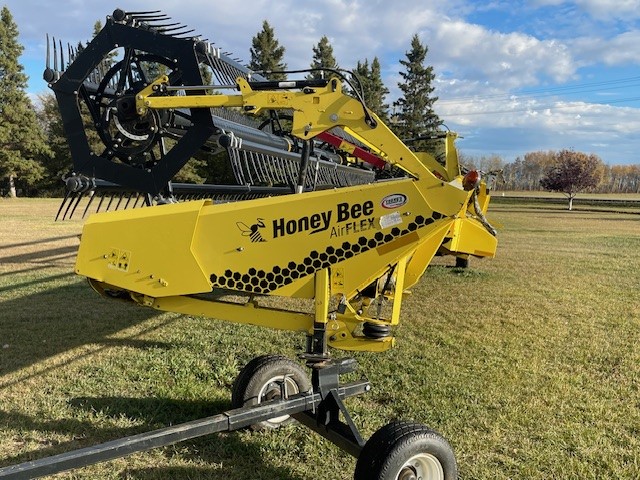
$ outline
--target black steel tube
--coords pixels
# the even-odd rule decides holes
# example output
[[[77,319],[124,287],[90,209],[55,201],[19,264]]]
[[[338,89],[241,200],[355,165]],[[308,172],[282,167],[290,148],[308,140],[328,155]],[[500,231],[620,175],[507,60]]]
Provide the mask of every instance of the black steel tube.
[[[296,193],[303,193],[304,189],[311,150],[311,140],[303,141],[303,144],[300,161]]]
[[[317,88],[324,88],[328,84],[328,80],[322,79],[314,79],[310,80],[279,81],[272,81],[248,82],[252,90],[264,90],[287,89]]]
[[[252,406],[232,410],[213,416],[108,442],[102,444],[16,465],[0,468],[0,479],[27,480],[122,457],[135,453],[223,431],[231,431],[246,427],[282,415],[291,415],[302,412],[315,410],[322,400],[320,393],[299,393],[286,400],[278,399]],[[337,389],[338,397],[343,398],[364,393],[370,389],[368,380],[345,384]]]

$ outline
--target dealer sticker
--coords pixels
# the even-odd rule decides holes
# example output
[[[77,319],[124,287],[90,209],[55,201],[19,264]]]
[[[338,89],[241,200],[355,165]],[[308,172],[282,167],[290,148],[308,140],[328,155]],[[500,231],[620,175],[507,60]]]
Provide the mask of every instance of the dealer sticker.
[[[383,229],[398,225],[403,223],[402,218],[399,212],[395,212],[386,215],[382,215],[379,220],[380,226]]]
[[[401,207],[407,203],[407,196],[403,194],[397,193],[395,194],[391,194],[384,197],[381,202],[381,206],[386,209],[393,209]]]

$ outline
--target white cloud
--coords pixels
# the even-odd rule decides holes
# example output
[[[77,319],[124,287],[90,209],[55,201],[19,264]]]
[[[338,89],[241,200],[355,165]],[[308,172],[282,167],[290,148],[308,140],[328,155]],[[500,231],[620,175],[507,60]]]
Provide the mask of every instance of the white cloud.
[[[578,79],[582,68],[637,65],[640,61],[640,32],[623,26],[640,15],[640,0],[535,0],[531,2],[499,0],[479,4],[470,0],[433,0],[426,2],[411,0],[331,0],[312,2],[254,0],[241,5],[229,1],[193,0],[180,5],[171,0],[128,0],[126,7],[131,10],[162,10],[175,20],[189,25],[221,47],[248,63],[251,39],[261,28],[265,18],[273,26],[280,44],[286,47],[285,61],[291,69],[308,68],[313,48],[322,35],[328,35],[340,66],[351,69],[358,60],[379,56],[386,86],[392,91],[387,101],[397,98],[399,61],[409,49],[412,35],[416,33],[429,48],[428,61],[437,73],[436,94],[441,98],[436,105],[445,121],[462,132],[470,141],[481,133],[490,136],[486,144],[512,144],[503,151],[511,151],[560,138],[559,132],[583,142],[620,145],[620,137],[640,151],[640,140],[633,139],[630,131],[638,131],[637,109],[597,105],[586,102],[560,103],[562,99],[536,99],[515,94],[518,90],[562,85],[569,80]],[[45,2],[37,9],[22,0],[5,0],[14,15],[27,48],[24,58],[38,66],[37,73],[29,72],[35,78],[39,77],[44,61],[44,32],[74,43],[91,37],[94,22],[110,14],[113,7],[96,0],[70,0],[64,8]],[[502,31],[470,22],[467,18],[489,18],[506,5],[510,8],[509,17],[520,20],[522,26],[532,23],[552,25],[533,35],[531,31]],[[567,13],[568,21],[560,26],[535,15],[543,4],[556,21]],[[565,25],[581,26],[574,30]],[[590,31],[588,36],[579,32]]]
[[[629,21],[640,17],[640,0],[535,0],[531,3],[541,6],[551,6],[574,5],[586,12],[595,19],[600,20],[620,19]]]
[[[576,66],[566,45],[556,40],[540,40],[532,36],[516,32],[508,34],[490,31],[483,27],[459,21],[452,21],[435,27],[431,38],[427,38],[428,43],[435,46],[434,51],[439,52],[433,55],[437,62],[443,65],[445,70],[455,70],[463,77],[488,80],[492,84],[512,88],[539,84],[541,76],[549,77],[558,82],[566,81],[575,74]]]
[[[619,18],[629,20],[629,16],[637,19],[640,15],[640,0],[576,0],[576,4],[585,10],[594,17],[607,18]]]
[[[578,38],[571,42],[576,56],[582,65],[590,65],[600,63],[611,66],[629,64],[640,64],[640,50],[637,48],[640,43],[640,30],[625,32],[608,39],[595,36]]]

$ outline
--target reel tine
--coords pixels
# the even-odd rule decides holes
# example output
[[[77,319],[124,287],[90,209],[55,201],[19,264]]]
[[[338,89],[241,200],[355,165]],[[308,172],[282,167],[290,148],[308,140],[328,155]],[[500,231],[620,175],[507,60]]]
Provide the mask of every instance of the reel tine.
[[[126,12],[127,15],[141,16],[142,15],[150,15],[157,14],[161,13],[161,10],[155,10],[151,11],[138,11]]]
[[[69,216],[69,218],[70,220],[73,216],[81,200],[84,196],[84,192],[80,192],[78,195],[74,205]]]
[[[114,210],[118,210],[120,206],[124,196],[124,192],[121,192],[117,203]]]
[[[85,217],[94,199],[97,195],[95,191],[93,191],[90,195],[89,199],[85,208],[82,215],[82,218],[86,218]]]
[[[58,71],[58,56],[57,52],[56,41],[55,37],[53,37],[53,69],[54,71]]]
[[[55,218],[55,221],[57,221],[62,210],[65,204],[69,198],[71,194],[72,193],[68,190],[67,190],[63,199],[61,203]]]
[[[127,200],[125,204],[124,209],[127,209],[134,194],[134,192],[129,192],[129,194]]]
[[[69,201],[66,209],[63,215],[62,221],[68,218],[67,215],[70,209],[74,202],[75,196],[76,198],[76,193],[74,193],[72,192],[70,197],[70,201]]]
[[[108,203],[106,207],[106,210],[107,212],[110,211],[110,208],[114,199],[113,193],[110,193],[110,198]]]
[[[188,37],[178,37],[178,35],[182,36],[187,35],[195,31],[195,29],[191,29],[183,31],[177,31],[177,30],[185,28],[189,28],[187,27],[177,27],[179,28],[169,29],[163,29],[161,33],[174,32],[169,34],[170,35],[177,38],[190,38]]]
[[[154,24],[154,28],[161,29],[168,27],[174,27],[179,25],[183,25],[179,22],[173,22],[175,23],[158,24]]]
[[[46,33],[46,53],[45,66],[48,71],[51,67],[50,54],[50,41],[48,33]]]
[[[63,71],[65,70],[64,53],[61,40],[59,39],[60,59],[60,70]]]
[[[105,196],[103,192],[102,192],[98,195],[100,195],[100,200],[96,210],[96,213],[99,213],[104,200]]]

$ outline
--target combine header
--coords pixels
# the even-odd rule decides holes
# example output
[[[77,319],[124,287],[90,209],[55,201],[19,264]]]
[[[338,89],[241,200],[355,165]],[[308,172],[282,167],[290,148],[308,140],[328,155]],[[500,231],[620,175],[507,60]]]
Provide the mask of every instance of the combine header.
[[[403,292],[418,282],[435,254],[451,254],[461,258],[494,256],[496,245],[495,233],[484,217],[489,200],[487,186],[474,170],[462,176],[451,131],[430,138],[440,145],[432,152],[417,152],[407,146],[363,102],[358,85],[338,71],[326,71],[322,80],[269,81],[159,12],[126,12],[116,9],[93,40],[81,52],[68,48],[67,63],[54,39],[44,76],[57,97],[73,159],[73,172],[65,179],[69,192],[58,213],[67,218],[85,200],[85,209],[116,210],[90,215],[83,230],[76,268],[100,295],[156,309],[304,333],[307,347],[301,357],[311,370],[311,382],[297,361],[273,355],[257,357],[240,372],[231,394],[234,410],[218,416],[0,470],[0,478],[33,478],[206,434],[248,426],[275,427],[293,417],[358,458],[355,479],[452,479],[458,477],[454,454],[445,439],[420,423],[392,422],[364,442],[342,400],[370,389],[367,380],[340,385],[339,376],[356,368],[355,360],[332,358],[330,350],[383,352],[393,346]],[[191,158],[204,152],[211,155],[223,152],[235,183],[211,178],[202,186],[171,182]],[[284,311],[263,300],[268,296],[297,298],[306,306],[298,311]]]

